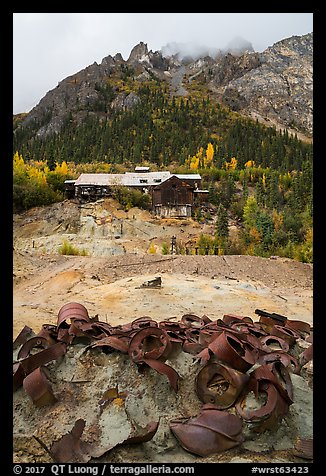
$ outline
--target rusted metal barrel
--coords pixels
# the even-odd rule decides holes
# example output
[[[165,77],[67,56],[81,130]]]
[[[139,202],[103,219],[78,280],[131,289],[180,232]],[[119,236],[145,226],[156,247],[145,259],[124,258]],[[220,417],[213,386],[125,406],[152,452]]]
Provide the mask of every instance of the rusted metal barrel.
[[[76,319],[77,320],[82,320],[88,322],[90,319],[86,307],[79,303],[75,302],[71,302],[66,304],[62,306],[58,313],[58,317],[57,324],[58,327],[64,322],[68,319],[72,320]]]

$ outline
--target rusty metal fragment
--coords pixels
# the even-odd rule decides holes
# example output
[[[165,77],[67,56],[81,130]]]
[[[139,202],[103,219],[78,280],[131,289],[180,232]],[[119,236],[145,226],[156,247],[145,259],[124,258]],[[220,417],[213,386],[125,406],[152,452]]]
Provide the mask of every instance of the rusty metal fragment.
[[[201,319],[199,316],[192,314],[186,314],[182,316],[181,321],[186,327],[202,328],[200,327],[202,327],[209,322],[211,320],[207,320],[207,316],[203,316]]]
[[[49,381],[49,377],[47,367],[41,366],[26,376],[23,382],[23,386],[26,392],[32,400],[36,406],[40,407],[53,404],[57,400],[53,393],[51,385]]]
[[[311,460],[313,459],[313,439],[311,438],[306,439],[304,438],[298,438],[295,444],[292,452],[294,456],[296,456],[304,459]]]
[[[71,302],[66,304],[61,307],[58,313],[57,326],[59,327],[65,322],[69,319],[71,320],[75,319],[82,320],[88,322],[90,319],[86,307],[79,303],[73,302]]]
[[[271,352],[276,351],[279,349],[286,353],[288,352],[290,347],[288,343],[283,338],[273,335],[269,335],[262,337],[260,340],[262,345],[261,349],[266,352]],[[276,345],[278,349],[275,348]]]
[[[300,373],[301,367],[295,357],[287,353],[283,352],[279,351],[281,352],[272,352],[261,355],[258,360],[257,363],[261,364],[261,365],[270,363],[278,361],[282,362],[283,365],[291,370],[293,373],[298,374]]]
[[[302,338],[306,338],[305,337],[310,335],[311,329],[311,327],[309,323],[302,321],[297,320],[287,319],[284,325],[284,326],[292,329],[298,333],[299,333]]]
[[[91,345],[91,348],[100,347],[102,347],[108,349],[109,351],[118,350],[123,353],[128,353],[129,344],[129,340],[131,340],[127,337],[122,335],[118,337],[118,336],[111,335],[103,338],[97,341]]]
[[[52,456],[53,460],[58,463],[84,463],[90,460],[91,456],[88,452],[90,448],[90,445],[82,441],[81,437],[85,427],[86,422],[82,419],[78,419],[75,423],[71,431],[61,437],[61,439],[53,443],[49,451]]]
[[[57,331],[57,326],[49,324],[43,324],[41,328],[41,329],[37,335],[38,337],[42,337],[46,339],[48,341],[49,345],[54,345],[52,344],[56,343]]]
[[[198,352],[199,353],[203,350],[205,351],[207,349],[203,349],[203,348],[202,344],[201,344],[197,342],[191,342],[187,340],[183,342],[182,347],[183,351],[190,354],[199,356]]]
[[[178,388],[179,375],[173,368],[168,365],[163,363],[161,360],[165,360],[172,350],[172,346],[168,334],[163,329],[156,327],[146,327],[136,332],[130,342],[128,352],[132,360],[137,363],[144,363],[146,364],[158,372],[167,376],[172,387],[176,392]]]
[[[267,429],[274,429],[282,418],[287,414],[289,407],[293,402],[293,390],[291,378],[285,366],[281,362],[277,361],[269,364],[263,365],[255,369],[250,375],[250,380],[245,393],[240,398],[236,403],[236,410],[239,416],[245,421],[253,425],[253,430],[257,432],[261,432]],[[248,396],[253,393],[255,396],[257,408],[253,409],[247,404]]]
[[[235,323],[248,323],[253,324],[253,319],[247,316],[244,316],[232,314],[224,314],[223,318],[223,321],[226,325],[230,326]]]
[[[280,394],[290,406],[293,402],[293,387],[292,383],[291,378],[287,369],[282,363],[281,361],[275,361],[256,368],[250,375],[251,378],[256,380],[257,382],[262,381],[266,381],[272,383],[276,387]]]
[[[222,410],[232,406],[249,380],[249,376],[225,365],[217,363],[209,363],[202,368],[198,374],[196,380],[196,391],[200,400],[205,403],[214,403],[218,409]]]
[[[303,351],[299,356],[299,363],[301,366],[301,367],[305,365],[308,362],[312,360],[313,360],[313,344],[311,344],[308,348]]]
[[[166,375],[169,381],[171,386],[174,390],[176,393],[178,390],[179,381],[180,377],[179,374],[170,366],[158,360],[145,358],[143,362],[158,372],[158,373]]]
[[[227,331],[224,331],[219,335],[209,344],[208,348],[214,353],[217,358],[226,363],[235,369],[241,372],[245,372],[251,368],[258,359],[258,351],[250,343],[241,340],[233,334]]]
[[[37,348],[41,348],[45,349],[49,347],[49,344],[46,338],[42,337],[32,337],[25,342],[20,349],[17,355],[18,360],[26,358],[30,353],[32,349]]]
[[[107,389],[104,393],[101,398],[98,402],[101,408],[105,408],[107,405],[113,401],[118,398],[124,401],[127,396],[127,392],[119,392],[118,387],[118,386]]]
[[[244,439],[242,433],[242,423],[240,418],[226,411],[219,410],[215,405],[209,404],[204,404],[198,416],[173,420],[170,423],[170,429],[181,445],[186,451],[202,456],[207,456],[225,451],[241,444]]]
[[[132,321],[131,323],[131,327],[134,329],[138,329],[146,327],[157,327],[158,325],[156,321],[154,320],[149,316],[143,316]]]
[[[252,425],[253,431],[257,432],[261,432],[267,429],[275,429],[281,418],[282,418],[288,413],[288,405],[282,397],[276,387],[271,383],[264,380],[254,382],[252,387],[255,391],[256,404],[261,406],[253,410],[247,407],[248,394],[253,392],[248,392],[239,399],[236,403],[236,411],[241,418]],[[266,403],[263,398],[263,402],[259,401],[262,396],[266,397]]]
[[[14,350],[18,348],[18,347],[22,345],[30,338],[34,335],[34,333],[32,329],[29,326],[25,325],[15,339],[13,343],[13,348]]]
[[[16,363],[13,368],[13,383],[14,391],[18,389],[23,383],[24,378],[33,371],[37,368],[48,363],[57,359],[65,354],[67,349],[66,344],[59,342],[33,355],[30,355]]]
[[[134,428],[131,434],[121,445],[134,444],[142,443],[150,441],[155,435],[157,431],[159,424],[160,423],[156,421],[152,421],[147,424],[145,428],[139,427],[141,426],[136,426],[134,422],[132,423],[134,427]]]
[[[298,338],[300,338],[300,336],[295,330],[285,326],[274,325],[271,330],[269,334],[274,335],[280,337],[286,341],[289,345],[289,348],[293,346]]]

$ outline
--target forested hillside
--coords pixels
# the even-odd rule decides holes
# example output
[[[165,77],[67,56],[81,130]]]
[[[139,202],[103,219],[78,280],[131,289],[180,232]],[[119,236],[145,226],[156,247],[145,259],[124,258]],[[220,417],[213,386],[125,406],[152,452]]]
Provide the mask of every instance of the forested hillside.
[[[148,70],[145,78],[136,81],[137,67],[119,62],[102,81],[95,84],[96,95],[77,96],[69,87],[77,88],[78,76],[68,78],[69,88],[65,85],[63,101],[67,106],[57,131],[50,134],[47,125],[52,124],[57,105],[41,109],[40,115],[22,115],[14,117],[14,211],[21,211],[37,205],[44,205],[63,199],[63,181],[68,178],[77,178],[81,172],[105,172],[114,173],[134,170],[135,165],[150,165],[152,170],[168,170],[172,173],[196,172],[203,176],[202,187],[209,190],[210,207],[196,212],[194,218],[199,221],[213,221],[216,226],[214,237],[202,237],[202,241],[212,247],[216,242],[225,253],[267,255],[278,254],[312,262],[312,143],[302,141],[285,129],[269,127],[239,114],[217,99],[207,88],[207,78],[197,75],[187,86],[187,94],[173,94],[168,83]],[[118,197],[125,207],[144,205],[138,195],[124,193]],[[230,234],[230,223],[236,223],[237,233]]]

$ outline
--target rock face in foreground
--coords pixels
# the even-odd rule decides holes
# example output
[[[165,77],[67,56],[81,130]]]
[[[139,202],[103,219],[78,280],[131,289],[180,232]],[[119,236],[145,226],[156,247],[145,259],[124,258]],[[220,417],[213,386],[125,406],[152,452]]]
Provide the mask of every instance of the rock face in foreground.
[[[37,336],[26,326],[14,342],[14,462],[51,462],[52,458],[56,463],[115,462],[181,463],[186,462],[231,462],[244,453],[248,462],[295,462],[312,459],[310,448],[312,436],[312,387],[301,374],[302,366],[309,358],[312,338],[310,325],[305,322],[288,319],[278,314],[259,311],[260,321],[255,323],[250,317],[228,314],[218,321],[211,321],[206,315],[184,314],[179,322],[163,321],[159,323],[146,316],[116,327],[89,317],[86,307],[78,303],[68,303],[59,310],[57,326],[44,325]],[[274,324],[282,321],[284,326]],[[298,442],[301,447],[297,453]]]

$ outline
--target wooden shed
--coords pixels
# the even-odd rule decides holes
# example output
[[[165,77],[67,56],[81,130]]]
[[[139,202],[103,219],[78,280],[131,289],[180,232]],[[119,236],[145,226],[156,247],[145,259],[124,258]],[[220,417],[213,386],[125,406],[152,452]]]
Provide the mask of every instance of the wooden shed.
[[[155,215],[163,217],[191,217],[192,213],[192,209],[194,202],[194,186],[174,175],[172,176],[160,184],[155,186],[151,187],[152,201],[152,207]]]

